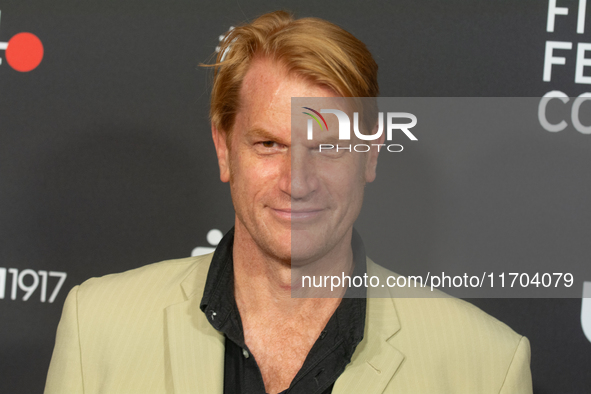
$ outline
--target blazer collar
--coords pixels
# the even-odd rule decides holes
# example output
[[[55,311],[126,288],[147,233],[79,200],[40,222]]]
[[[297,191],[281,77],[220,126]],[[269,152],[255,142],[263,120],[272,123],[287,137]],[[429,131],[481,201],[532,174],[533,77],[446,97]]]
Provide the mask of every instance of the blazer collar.
[[[387,288],[377,289],[370,288],[368,294],[365,332],[363,341],[358,345],[350,363],[336,382],[333,390],[334,394],[354,392],[382,393],[389,382],[400,368],[405,356],[391,344],[391,340],[401,328],[393,299]],[[387,271],[367,258],[368,276],[379,276],[382,284]]]
[[[165,309],[165,339],[167,343],[165,348],[168,352],[165,357],[169,362],[167,370],[167,385],[171,393],[223,393],[224,354],[225,346],[224,336],[213,328],[200,308],[200,303],[204,288],[208,270],[212,255],[198,257],[193,268],[180,285],[187,300],[178,304],[171,305]]]

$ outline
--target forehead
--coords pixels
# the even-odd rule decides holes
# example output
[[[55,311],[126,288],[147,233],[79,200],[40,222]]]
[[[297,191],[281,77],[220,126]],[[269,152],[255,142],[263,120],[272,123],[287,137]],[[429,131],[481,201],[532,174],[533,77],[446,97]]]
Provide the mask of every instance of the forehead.
[[[275,131],[279,125],[289,132],[291,111],[291,97],[332,97],[336,96],[331,90],[325,87],[313,84],[302,77],[288,72],[284,66],[275,61],[263,58],[257,58],[253,62],[244,78],[240,94],[240,109],[237,115],[236,123],[249,127],[263,127],[267,129],[272,125]]]

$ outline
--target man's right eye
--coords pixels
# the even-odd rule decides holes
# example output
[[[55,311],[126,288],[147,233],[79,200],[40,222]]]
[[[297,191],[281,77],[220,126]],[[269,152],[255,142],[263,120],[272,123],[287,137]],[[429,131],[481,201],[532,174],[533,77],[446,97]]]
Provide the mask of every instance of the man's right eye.
[[[266,148],[273,148],[276,143],[273,141],[264,141],[260,143]]]
[[[266,141],[260,141],[255,143],[254,148],[259,154],[266,155],[279,153],[285,151],[286,146],[275,141],[270,140]]]

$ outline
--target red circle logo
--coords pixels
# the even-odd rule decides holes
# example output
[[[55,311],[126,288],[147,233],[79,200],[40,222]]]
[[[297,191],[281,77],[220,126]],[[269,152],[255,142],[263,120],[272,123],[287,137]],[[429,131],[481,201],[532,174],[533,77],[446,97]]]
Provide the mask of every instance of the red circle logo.
[[[38,37],[31,33],[24,32],[14,35],[9,41],[5,53],[6,59],[10,66],[14,69],[21,72],[27,72],[36,68],[42,60],[44,52],[44,49],[42,44]]]

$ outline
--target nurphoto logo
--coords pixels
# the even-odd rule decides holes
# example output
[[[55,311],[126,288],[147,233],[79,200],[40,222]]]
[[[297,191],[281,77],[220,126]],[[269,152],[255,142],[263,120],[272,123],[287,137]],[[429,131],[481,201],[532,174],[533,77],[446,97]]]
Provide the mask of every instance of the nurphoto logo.
[[[353,112],[353,130],[354,134],[359,140],[368,141],[377,141],[383,134],[386,129],[386,140],[391,141],[395,131],[401,131],[412,141],[417,141],[417,139],[410,129],[417,125],[417,117],[411,113],[405,112],[387,112],[385,116],[386,122],[386,127],[384,127],[384,112],[378,112],[377,129],[374,134],[365,134],[360,131],[359,120],[359,112]],[[332,114],[336,116],[338,121],[338,137],[339,141],[351,141],[351,122],[349,116],[344,111],[336,109],[321,109],[318,111],[310,107],[301,107],[311,112],[302,112],[312,118],[307,120],[307,140],[313,140],[314,136],[313,130],[314,120],[319,126],[321,131],[329,131],[328,124],[322,114]],[[385,146],[388,152],[402,152],[403,146],[399,144],[358,144],[345,146],[323,143],[319,145],[319,152],[334,150],[338,151],[343,150],[359,152],[367,152],[372,148],[369,146],[377,146],[378,151]],[[399,123],[403,119],[408,120],[403,123]]]

